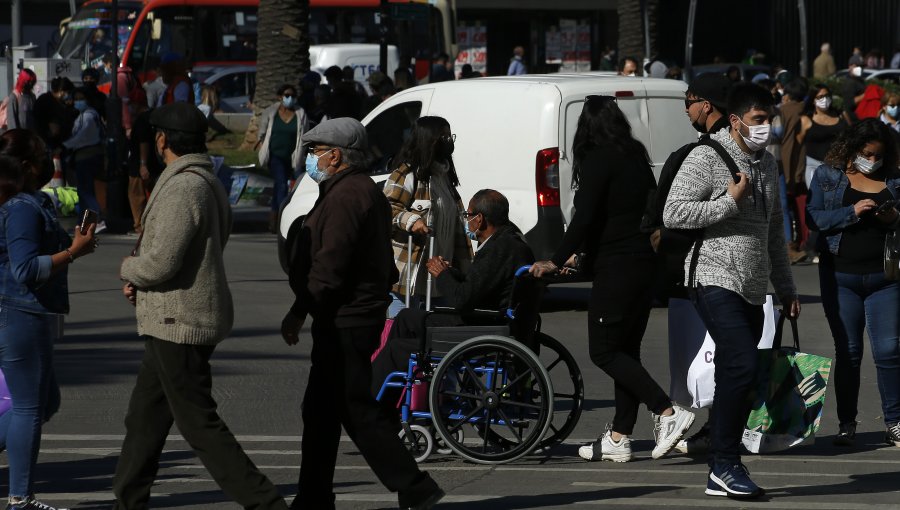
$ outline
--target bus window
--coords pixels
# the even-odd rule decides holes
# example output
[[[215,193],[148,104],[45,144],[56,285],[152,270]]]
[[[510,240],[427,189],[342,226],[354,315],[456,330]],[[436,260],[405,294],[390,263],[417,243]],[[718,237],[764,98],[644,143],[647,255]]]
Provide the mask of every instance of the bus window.
[[[217,7],[211,10],[218,16],[213,26],[218,28],[220,32],[215,39],[217,43],[216,48],[222,52],[218,60],[233,61],[256,61],[257,30],[258,20],[256,7],[239,7]]]
[[[152,22],[151,44],[148,54],[147,65],[156,66],[163,55],[169,52],[175,52],[186,58],[187,62],[194,62],[197,45],[195,45],[195,38],[203,30],[196,30],[194,24],[194,9],[187,7],[161,7],[151,12],[148,16],[148,21]]]

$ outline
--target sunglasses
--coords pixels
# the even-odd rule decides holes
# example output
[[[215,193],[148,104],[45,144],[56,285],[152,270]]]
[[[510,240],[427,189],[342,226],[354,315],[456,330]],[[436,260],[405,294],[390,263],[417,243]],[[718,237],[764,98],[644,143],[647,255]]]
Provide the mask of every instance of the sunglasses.
[[[684,101],[685,107],[686,109],[693,105],[694,104],[702,102],[705,102],[706,100],[701,98],[695,99],[687,99],[687,97]]]

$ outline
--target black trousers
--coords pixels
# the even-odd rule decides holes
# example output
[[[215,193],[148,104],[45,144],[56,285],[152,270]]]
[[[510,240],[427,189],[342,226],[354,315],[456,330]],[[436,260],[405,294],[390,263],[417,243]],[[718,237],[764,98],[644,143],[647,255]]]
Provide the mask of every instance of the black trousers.
[[[160,455],[173,422],[214,479],[228,496],[247,509],[286,509],[287,505],[275,486],[256,467],[243,450],[216,411],[217,405],[211,394],[212,381],[209,360],[215,347],[184,345],[148,337],[145,343],[145,351],[125,419],[126,435],[115,473],[113,488],[116,499],[114,509],[142,510],[147,508],[151,488],[158,470]]]
[[[595,262],[594,279],[588,313],[589,353],[592,361],[613,379],[616,409],[612,425],[614,431],[624,435],[632,434],[640,405],[644,403],[653,412],[659,414],[671,405],[671,400],[642,365],[640,359],[641,342],[649,319],[651,305],[655,263],[651,256],[606,257]]]
[[[334,509],[333,480],[342,425],[380,481],[391,491],[398,492],[400,507],[408,507],[420,503],[438,489],[437,484],[425,473],[420,471],[411,454],[405,449],[385,408],[377,404],[371,393],[372,371],[370,357],[379,344],[382,325],[348,328],[338,328],[332,321],[315,319],[311,327],[313,346],[311,357],[312,364],[302,408],[303,423],[301,467],[298,485],[298,494],[291,507],[298,509]]]

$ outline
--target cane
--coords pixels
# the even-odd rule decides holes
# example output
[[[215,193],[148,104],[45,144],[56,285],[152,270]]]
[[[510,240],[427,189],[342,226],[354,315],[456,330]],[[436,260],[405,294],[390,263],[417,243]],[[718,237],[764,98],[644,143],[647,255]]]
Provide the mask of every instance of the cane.
[[[435,239],[432,227],[432,216],[429,211],[427,223],[429,247],[427,257],[429,258],[433,256]],[[429,271],[427,279],[426,296],[426,311],[431,311],[431,302],[433,278]]]

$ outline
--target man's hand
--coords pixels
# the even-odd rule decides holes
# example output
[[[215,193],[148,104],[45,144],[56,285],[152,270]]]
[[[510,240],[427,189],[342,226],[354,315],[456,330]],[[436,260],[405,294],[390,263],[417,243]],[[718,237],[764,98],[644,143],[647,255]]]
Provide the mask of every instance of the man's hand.
[[[854,212],[857,217],[861,217],[865,213],[875,208],[877,204],[874,200],[869,199],[865,199],[857,202],[854,206]]]
[[[139,174],[142,180],[147,181],[149,180],[151,176],[148,167],[145,165],[141,165],[139,169]]]
[[[650,236],[651,246],[654,252],[658,253],[661,239],[661,229],[656,229]]]
[[[551,261],[536,261],[531,267],[529,271],[534,277],[539,278],[547,274],[554,274],[558,272],[559,268]]]
[[[421,218],[415,222],[410,229],[410,232],[414,234],[423,235],[423,236],[428,234],[429,230],[425,221],[425,220]]]
[[[784,297],[779,299],[784,309],[784,313],[787,314],[789,319],[793,320],[798,318],[800,314],[801,310],[801,306],[799,298],[791,296],[792,297]]]
[[[125,297],[129,302],[132,306],[136,306],[136,302],[137,290],[135,286],[130,282],[126,282],[123,288],[123,293]]]
[[[299,318],[289,311],[285,316],[282,322],[281,329],[281,333],[284,340],[287,345],[296,345],[299,340],[299,332],[304,322],[304,318]]]
[[[750,186],[752,186],[749,175],[741,171],[738,175],[740,180],[736,183],[729,181],[727,189],[727,193],[738,203],[745,197],[750,190]]]
[[[434,257],[428,260],[426,264],[426,267],[428,271],[433,277],[437,278],[441,273],[449,268],[450,264],[445,260],[439,256],[438,257]]]

